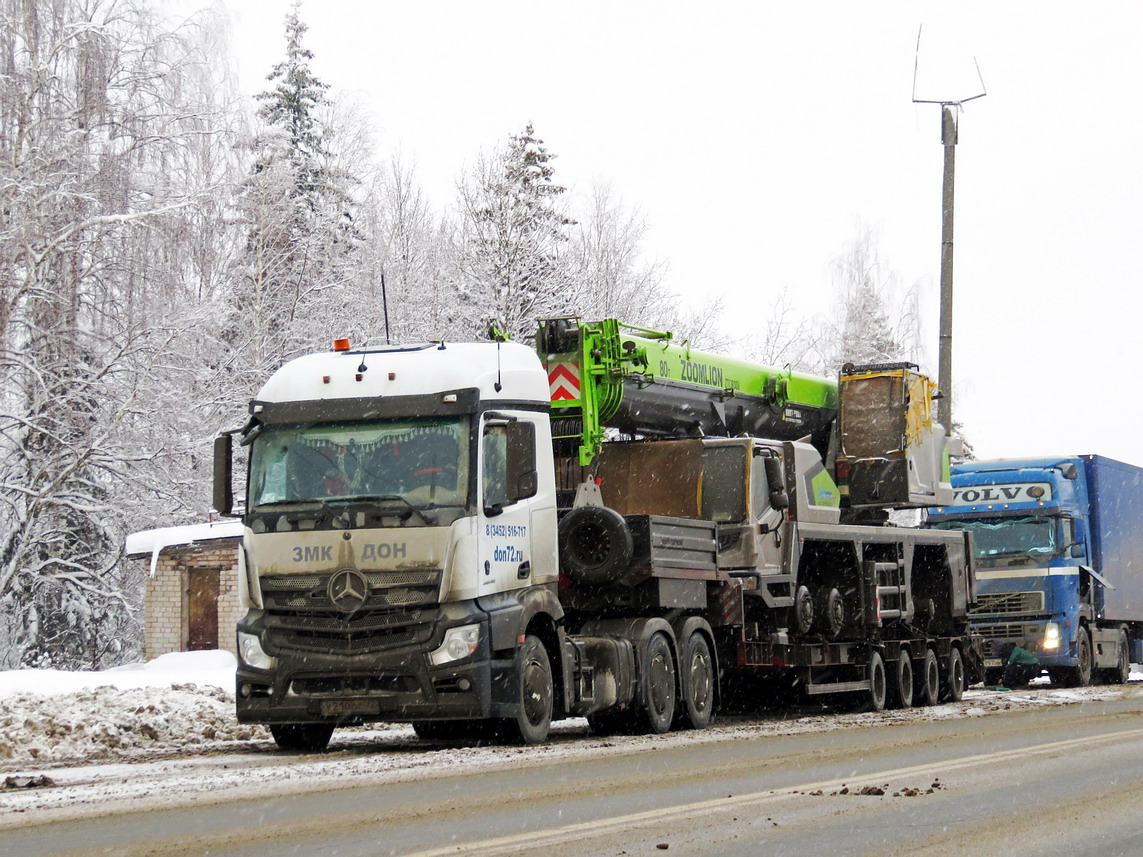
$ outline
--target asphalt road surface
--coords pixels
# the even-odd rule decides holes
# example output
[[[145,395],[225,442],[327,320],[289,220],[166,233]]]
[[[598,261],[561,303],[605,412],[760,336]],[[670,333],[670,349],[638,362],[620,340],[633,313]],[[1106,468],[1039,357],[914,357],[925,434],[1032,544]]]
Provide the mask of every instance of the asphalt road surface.
[[[0,851],[13,855],[220,855],[224,857],[279,857],[283,855],[441,857],[452,855],[681,855],[793,857],[1016,855],[1143,856],[1143,698],[1136,691],[1125,698],[966,717],[866,725],[845,725],[805,734],[745,738],[741,735],[641,752],[588,755],[535,764],[526,747],[497,767],[474,773],[459,767],[411,781],[323,786],[321,790],[272,795],[260,792],[140,812],[125,812],[0,829]]]

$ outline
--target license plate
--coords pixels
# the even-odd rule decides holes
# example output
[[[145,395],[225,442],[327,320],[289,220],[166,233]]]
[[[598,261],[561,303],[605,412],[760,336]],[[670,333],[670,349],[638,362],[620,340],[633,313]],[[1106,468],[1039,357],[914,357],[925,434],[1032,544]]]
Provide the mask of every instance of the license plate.
[[[348,700],[322,700],[321,705],[321,715],[326,716],[355,715],[374,715],[379,714],[380,704],[378,700],[362,699],[350,699]]]
[[[1004,665],[1001,658],[984,658],[984,666],[987,668],[998,668]]]

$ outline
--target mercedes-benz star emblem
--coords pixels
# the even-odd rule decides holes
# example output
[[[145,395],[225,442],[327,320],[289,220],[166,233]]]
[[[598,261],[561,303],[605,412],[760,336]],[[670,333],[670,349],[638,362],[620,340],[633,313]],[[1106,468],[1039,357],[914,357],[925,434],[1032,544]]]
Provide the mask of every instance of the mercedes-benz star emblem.
[[[339,570],[333,574],[329,582],[327,590],[328,595],[333,604],[345,613],[352,613],[361,608],[369,596],[369,588],[368,583],[364,575],[356,569],[348,568]]]

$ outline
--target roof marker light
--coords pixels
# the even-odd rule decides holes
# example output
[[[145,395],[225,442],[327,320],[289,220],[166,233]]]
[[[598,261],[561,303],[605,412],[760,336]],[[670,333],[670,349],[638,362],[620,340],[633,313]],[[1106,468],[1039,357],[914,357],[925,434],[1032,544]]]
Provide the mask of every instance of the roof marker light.
[[[350,349],[350,340],[347,338],[334,339],[333,350],[336,352],[348,352]]]

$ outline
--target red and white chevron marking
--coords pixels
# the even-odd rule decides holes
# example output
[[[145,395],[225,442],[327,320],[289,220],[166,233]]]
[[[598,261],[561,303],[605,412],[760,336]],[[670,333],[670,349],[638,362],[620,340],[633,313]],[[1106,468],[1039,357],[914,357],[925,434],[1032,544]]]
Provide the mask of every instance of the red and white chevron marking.
[[[578,363],[570,362],[550,364],[548,372],[550,395],[551,401],[566,401],[579,399],[581,394],[581,381]]]

